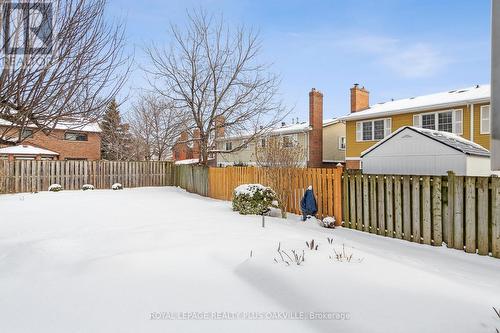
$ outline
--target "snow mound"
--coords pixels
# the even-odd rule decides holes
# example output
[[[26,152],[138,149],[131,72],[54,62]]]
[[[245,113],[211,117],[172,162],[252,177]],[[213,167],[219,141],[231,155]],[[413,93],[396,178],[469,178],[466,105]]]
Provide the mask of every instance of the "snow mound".
[[[247,215],[255,214],[260,215],[269,212],[270,208],[279,208],[279,203],[278,198],[275,192],[271,188],[258,184],[244,184],[235,188],[234,191],[232,205],[234,211],[238,211],[240,214]]]
[[[113,184],[111,188],[114,190],[122,190],[123,188],[122,184],[120,183],[117,183]]]
[[[89,190],[93,190],[96,188],[93,185],[89,184],[85,184],[82,186],[82,190],[84,191]]]
[[[52,184],[48,187],[48,191],[54,192],[58,192],[63,190],[62,186],[59,184]]]
[[[236,196],[241,195],[248,195],[252,197],[255,193],[260,192],[262,192],[270,188],[264,186],[260,184],[243,184],[239,186],[238,186],[234,189],[234,193]]]
[[[323,226],[326,228],[334,228],[335,226],[336,219],[333,217],[328,217],[330,216],[326,217],[325,217],[322,222],[323,222]]]

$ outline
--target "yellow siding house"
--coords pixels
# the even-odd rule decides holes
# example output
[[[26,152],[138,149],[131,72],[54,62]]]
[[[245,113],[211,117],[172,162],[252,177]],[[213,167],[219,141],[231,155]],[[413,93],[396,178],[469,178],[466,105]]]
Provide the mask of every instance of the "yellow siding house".
[[[403,126],[410,126],[454,133],[478,144],[489,150],[490,146],[490,85],[478,85],[471,87],[404,99],[369,105],[369,91],[356,85],[351,90],[351,113],[341,118],[346,124],[346,168],[357,169],[362,168],[361,161],[361,153]]]

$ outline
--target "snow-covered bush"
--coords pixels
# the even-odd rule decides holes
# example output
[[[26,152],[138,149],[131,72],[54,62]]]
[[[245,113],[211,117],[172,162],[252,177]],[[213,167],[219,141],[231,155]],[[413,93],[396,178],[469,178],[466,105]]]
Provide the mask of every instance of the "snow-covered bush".
[[[63,190],[62,186],[59,184],[51,184],[48,189],[48,191],[54,192],[58,192]]]
[[[93,185],[89,184],[85,184],[82,186],[82,190],[84,191],[89,190],[93,190],[95,189]]]
[[[335,228],[335,224],[336,220],[334,217],[325,217],[322,222],[322,225],[326,228]]]
[[[112,185],[112,189],[115,190],[123,190],[123,188],[122,184],[118,183],[116,183]]]
[[[271,208],[278,208],[278,199],[276,193],[271,188],[258,184],[243,184],[234,189],[232,204],[233,210],[238,212],[243,215],[255,214],[260,215],[264,214]]]

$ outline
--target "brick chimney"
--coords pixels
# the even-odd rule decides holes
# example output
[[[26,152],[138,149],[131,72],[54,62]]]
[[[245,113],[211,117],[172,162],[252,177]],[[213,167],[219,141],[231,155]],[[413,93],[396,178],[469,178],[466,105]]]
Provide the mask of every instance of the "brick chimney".
[[[197,127],[193,132],[193,139],[192,158],[195,159],[200,159],[200,142],[201,136],[200,131]]]
[[[309,132],[309,154],[308,167],[321,167],[323,163],[323,94],[314,88],[309,92],[309,126],[312,128]]]
[[[172,149],[173,153],[174,160],[178,161],[179,160],[184,160],[188,158],[187,145],[188,135],[187,131],[183,131]]]
[[[352,113],[364,110],[369,108],[369,91],[368,91],[363,87],[359,88],[359,84],[356,83],[350,90],[351,96],[351,113]]]
[[[183,131],[184,132],[181,132],[180,136],[180,140],[178,141],[185,143],[188,139],[188,133],[187,131]]]
[[[215,138],[223,138],[225,135],[225,130],[224,126],[225,124],[225,120],[224,116],[220,115],[215,118]]]

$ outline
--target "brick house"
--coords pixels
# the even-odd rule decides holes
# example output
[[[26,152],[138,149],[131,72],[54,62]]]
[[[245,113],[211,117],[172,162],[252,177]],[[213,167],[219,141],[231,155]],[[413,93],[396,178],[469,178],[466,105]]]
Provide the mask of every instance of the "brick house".
[[[256,165],[256,151],[257,147],[264,147],[267,137],[279,137],[284,141],[293,141],[298,143],[304,149],[304,156],[301,157],[303,166],[315,168],[326,167],[332,167],[339,163],[344,163],[345,159],[345,124],[337,119],[323,119],[323,95],[320,91],[313,88],[309,93],[309,122],[303,122],[295,121],[291,124],[282,123],[281,126],[274,129],[264,136],[252,140],[248,142],[244,136],[219,136],[216,141],[217,145],[217,165],[221,166],[236,165]],[[241,146],[243,143],[245,147],[237,151],[231,151],[234,147]]]
[[[346,124],[346,166],[350,169],[361,169],[361,154],[391,135],[392,133],[405,126],[412,126],[429,130],[450,132],[479,145],[486,149],[490,149],[490,86],[486,84],[443,92],[374,104],[370,105],[369,98],[369,92],[364,88],[356,84],[351,89],[351,113],[341,118]]]
[[[172,156],[173,160],[177,162],[184,161],[184,163],[198,163],[200,158],[200,144],[199,140],[200,136],[200,132],[198,128],[193,131],[193,137],[190,139],[188,131],[183,131],[177,140],[172,149]]]
[[[35,131],[34,128],[25,128],[22,132],[18,129],[14,128],[10,128],[4,136],[7,138],[17,138],[20,134],[25,138],[20,146],[40,148],[58,154],[52,159],[65,160],[99,160],[101,157],[101,131],[98,124],[97,123],[79,127],[72,125],[59,124],[51,133],[47,135],[41,131]],[[2,154],[1,158],[15,159],[22,157],[27,158],[27,156],[22,156],[18,154]],[[0,124],[0,133],[3,133],[9,126]],[[17,149],[16,151],[22,151],[22,149]]]

